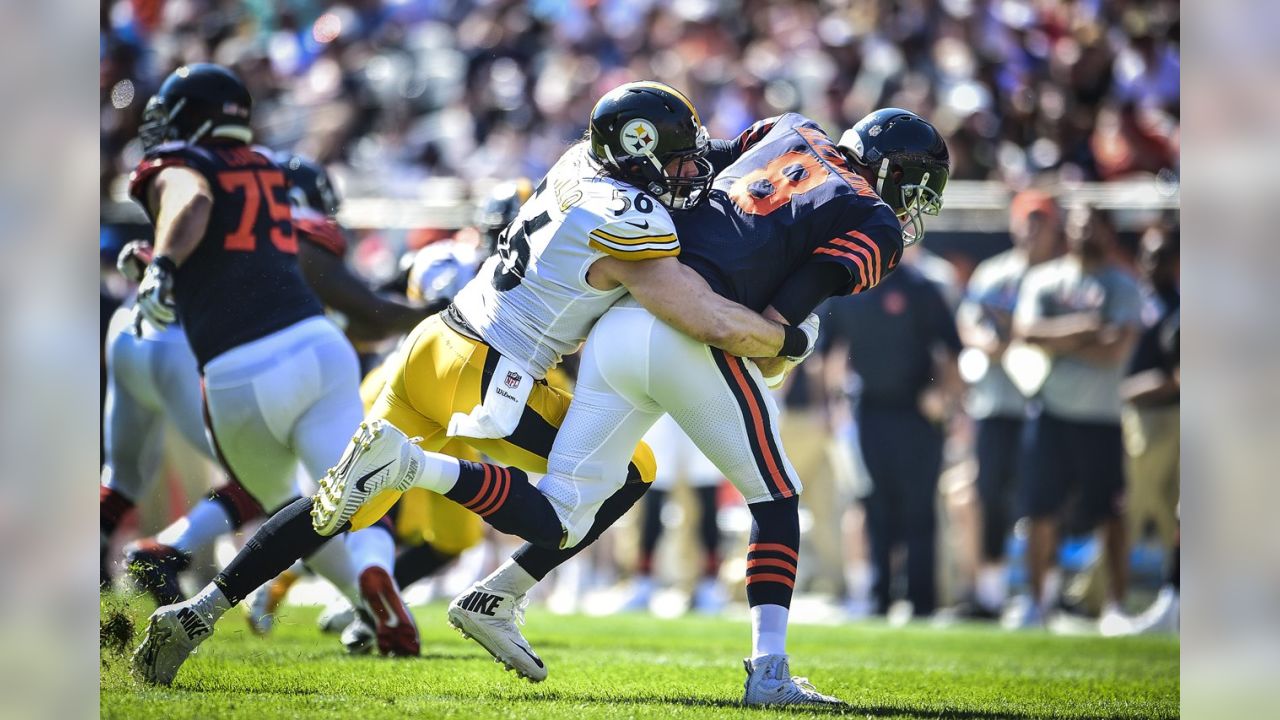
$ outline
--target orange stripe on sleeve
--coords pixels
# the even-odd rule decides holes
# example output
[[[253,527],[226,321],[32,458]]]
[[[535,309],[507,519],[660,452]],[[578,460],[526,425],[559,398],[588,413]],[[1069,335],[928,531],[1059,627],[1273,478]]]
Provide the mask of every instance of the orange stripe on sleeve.
[[[845,234],[862,241],[871,249],[875,257],[874,262],[877,269],[876,274],[876,283],[880,283],[883,266],[880,251],[877,243],[873,241],[863,233],[855,230]]]
[[[830,242],[852,249],[864,258],[867,262],[870,272],[865,279],[869,287],[873,287],[878,284],[880,279],[878,252],[877,250],[877,258],[873,260],[871,254],[865,247],[840,238],[833,238]]]
[[[865,264],[862,258],[851,253],[824,247],[815,248],[814,254],[820,253],[848,259],[856,264],[860,272],[861,276],[858,283],[853,289],[851,294],[859,292],[866,287],[868,280],[868,275]]]

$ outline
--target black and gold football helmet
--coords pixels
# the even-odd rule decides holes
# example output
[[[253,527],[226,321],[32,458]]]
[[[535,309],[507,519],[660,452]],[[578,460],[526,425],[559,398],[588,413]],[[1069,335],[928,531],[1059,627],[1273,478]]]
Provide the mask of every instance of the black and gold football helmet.
[[[644,190],[669,209],[681,210],[693,207],[703,199],[715,173],[706,156],[709,145],[708,135],[692,102],[676,89],[661,83],[644,81],[624,84],[604,95],[593,108],[588,131],[591,154],[605,169],[610,176]]]

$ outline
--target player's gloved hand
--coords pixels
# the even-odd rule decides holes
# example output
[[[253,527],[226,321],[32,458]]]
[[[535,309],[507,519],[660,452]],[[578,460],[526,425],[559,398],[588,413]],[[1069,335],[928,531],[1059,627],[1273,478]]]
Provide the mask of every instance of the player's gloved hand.
[[[810,313],[804,321],[798,326],[801,331],[803,331],[807,339],[807,343],[805,351],[800,356],[793,356],[789,358],[797,364],[808,358],[815,349],[818,338],[820,325],[820,317],[814,313]]]
[[[121,250],[117,258],[116,266],[123,276],[133,283],[140,283],[148,266],[153,260],[153,248],[149,242],[142,240],[135,240],[126,244]]]
[[[147,267],[138,289],[137,308],[140,316],[159,328],[165,328],[176,322],[176,306],[173,297],[173,278],[177,267],[168,256],[157,256]]]
[[[820,318],[812,312],[797,328],[804,333],[806,340],[806,346],[803,352],[797,356],[787,356],[782,368],[777,374],[764,378],[767,386],[771,389],[775,389],[782,385],[788,373],[811,355],[815,348],[819,332]]]

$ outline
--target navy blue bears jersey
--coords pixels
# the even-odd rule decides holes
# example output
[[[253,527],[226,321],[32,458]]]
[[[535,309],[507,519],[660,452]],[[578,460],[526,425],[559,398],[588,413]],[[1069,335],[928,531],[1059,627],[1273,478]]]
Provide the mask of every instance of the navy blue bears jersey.
[[[178,316],[201,368],[216,355],[323,312],[321,305],[303,279],[297,266],[297,235],[292,219],[285,174],[264,150],[237,143],[199,146],[175,142],[161,145],[149,152],[130,177],[130,195],[147,210],[147,193],[151,180],[166,167],[183,166],[199,172],[207,181],[214,199],[206,231],[190,257],[179,267],[173,282]]]
[[[766,308],[789,275],[808,263],[837,263],[850,272],[843,294],[858,293],[875,286],[901,260],[902,232],[894,212],[849,165],[834,143],[815,122],[793,112],[757,123],[733,141],[714,141],[709,157],[719,171],[706,201],[691,210],[671,213],[682,245],[679,260],[700,273],[717,293],[760,312]]]

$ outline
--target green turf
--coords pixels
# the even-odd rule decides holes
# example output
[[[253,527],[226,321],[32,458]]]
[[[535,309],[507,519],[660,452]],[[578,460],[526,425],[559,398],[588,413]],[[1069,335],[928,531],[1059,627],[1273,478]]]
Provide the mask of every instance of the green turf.
[[[352,658],[344,655],[336,639],[315,630],[313,609],[287,609],[276,632],[268,640],[252,636],[234,611],[183,668],[172,688],[152,688],[135,684],[128,674],[127,654],[139,641],[149,607],[138,601],[125,609],[139,628],[125,653],[103,649],[101,707],[103,718],[301,718],[305,719],[428,718],[688,718],[769,717],[778,713],[738,708],[744,675],[740,662],[750,637],[746,622],[698,618],[659,621],[645,616],[559,617],[534,607],[525,633],[548,664],[550,678],[535,686],[502,671],[480,647],[460,637],[446,625],[442,604],[421,608],[416,612],[424,639],[421,659]],[[1178,717],[1179,668],[1177,639],[1161,637],[1110,639],[1005,632],[986,626],[888,628],[882,624],[862,623],[840,626],[795,626],[788,639],[795,673],[808,676],[822,690],[850,702],[849,716],[883,718],[1167,718]],[[104,601],[104,618],[122,601]]]

